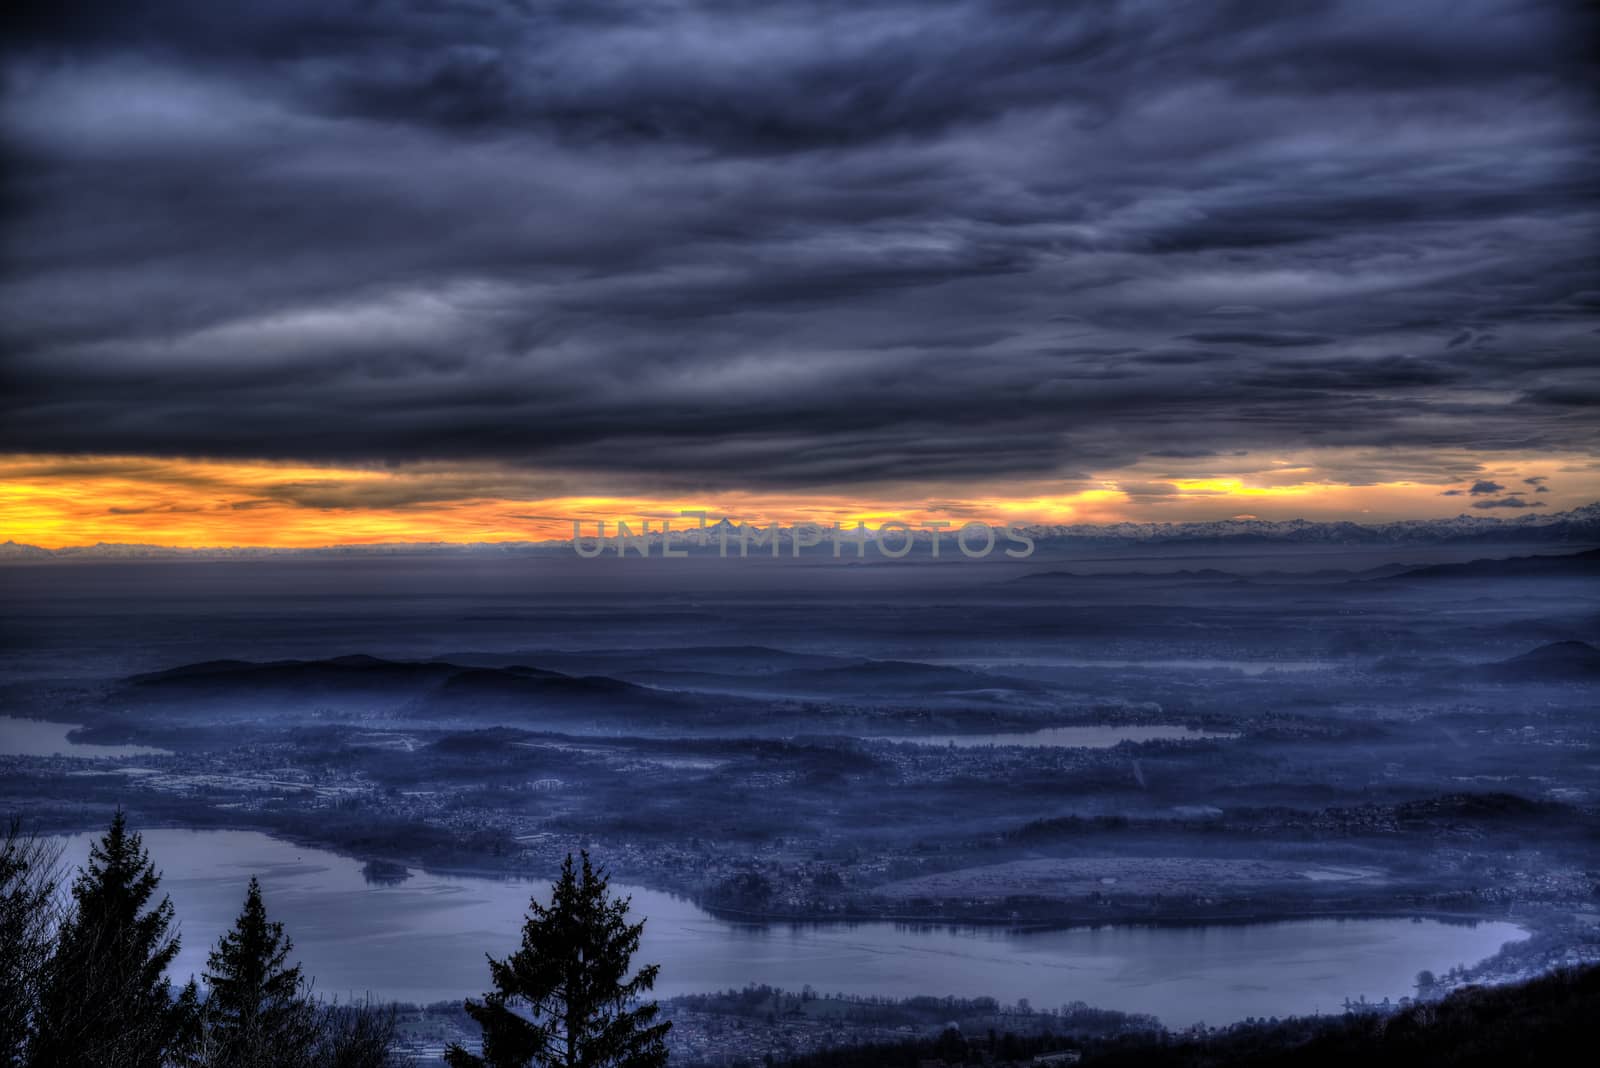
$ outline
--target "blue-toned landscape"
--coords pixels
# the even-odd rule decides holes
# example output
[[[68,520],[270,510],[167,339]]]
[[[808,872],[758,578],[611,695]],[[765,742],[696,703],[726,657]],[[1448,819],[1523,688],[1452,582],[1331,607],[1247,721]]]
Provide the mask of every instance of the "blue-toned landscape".
[[[1600,99],[1600,8],[1574,0],[1321,0],[1292,4],[1151,0],[57,0],[8,17],[0,61],[0,1068],[1545,1068],[1588,1046],[1600,1008]]]

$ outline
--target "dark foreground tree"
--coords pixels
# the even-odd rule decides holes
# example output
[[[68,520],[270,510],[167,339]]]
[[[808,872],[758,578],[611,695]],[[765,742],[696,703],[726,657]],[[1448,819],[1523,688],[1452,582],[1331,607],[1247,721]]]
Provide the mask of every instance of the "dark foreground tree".
[[[173,906],[167,897],[151,906],[160,881],[138,834],[128,832],[123,812],[118,811],[104,837],[93,846],[88,863],[72,885],[72,909],[60,926],[56,947],[45,969],[30,1063],[45,1068],[157,1068],[186,1037],[195,1006],[193,983],[175,1000],[164,972],[178,952],[179,942],[173,930]]]
[[[607,877],[593,869],[586,852],[579,867],[568,855],[547,907],[534,898],[524,925],[520,950],[504,960],[488,959],[494,989],[479,1002],[468,999],[464,1008],[483,1028],[482,1057],[454,1045],[445,1056],[452,1068],[658,1068],[667,1062],[664,1040],[671,1023],[654,1023],[659,1010],[654,1002],[639,1002],[639,996],[653,988],[659,965],[646,965],[628,979],[632,956],[638,947],[644,923],[628,924],[629,899],[609,897]]]
[[[397,1016],[392,1005],[381,1006],[368,1003],[322,1006],[318,1020],[319,1036],[312,1063],[319,1068],[399,1068],[414,1063],[394,1051],[393,1046],[397,1032]]]
[[[307,995],[299,967],[286,962],[293,945],[280,922],[268,921],[258,881],[252,876],[241,913],[230,931],[224,934],[210,954],[204,978],[209,990],[203,1013],[202,1049],[204,1063],[249,1068],[270,1068],[307,1063],[318,1040],[319,1023],[317,1008]]]
[[[199,1012],[200,1022],[180,1062],[186,1068],[391,1068],[404,1062],[392,1049],[397,1031],[394,1008],[361,1003],[327,1005],[313,997],[298,965],[288,963],[293,944],[280,922],[268,920],[258,880],[252,876],[241,912],[232,929],[223,935],[209,955],[205,977],[209,993]]]
[[[25,1063],[37,1017],[41,981],[54,933],[54,900],[59,850],[45,840],[24,832],[19,821],[11,821],[0,844],[0,1068],[17,1068]]]

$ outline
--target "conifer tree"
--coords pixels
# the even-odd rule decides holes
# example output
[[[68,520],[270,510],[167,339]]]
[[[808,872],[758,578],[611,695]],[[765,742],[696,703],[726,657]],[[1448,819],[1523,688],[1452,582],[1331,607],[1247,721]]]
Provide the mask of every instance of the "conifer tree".
[[[223,935],[210,954],[204,978],[210,992],[204,1010],[203,1050],[206,1062],[243,1068],[273,1068],[306,1062],[318,1038],[318,1015],[316,1006],[305,993],[299,966],[286,963],[293,943],[286,935],[281,922],[268,921],[257,878],[251,878],[242,910],[232,929]]]
[[[504,960],[489,959],[494,988],[479,1002],[468,999],[465,1010],[483,1028],[483,1054],[479,1057],[456,1045],[446,1053],[451,1068],[658,1068],[668,1059],[664,1039],[671,1022],[654,1023],[659,1010],[654,1002],[640,1003],[639,996],[653,988],[659,965],[646,965],[629,979],[628,975],[645,923],[627,923],[629,899],[610,897],[606,875],[595,872],[585,852],[579,869],[568,855],[547,908],[536,897],[530,904],[519,950]]]
[[[180,949],[173,928],[173,906],[167,897],[152,905],[160,881],[138,834],[129,832],[120,809],[72,886],[72,910],[61,925],[54,953],[46,967],[30,1064],[46,1068],[157,1068],[183,1038],[194,1001],[192,987],[175,1000],[164,972]]]

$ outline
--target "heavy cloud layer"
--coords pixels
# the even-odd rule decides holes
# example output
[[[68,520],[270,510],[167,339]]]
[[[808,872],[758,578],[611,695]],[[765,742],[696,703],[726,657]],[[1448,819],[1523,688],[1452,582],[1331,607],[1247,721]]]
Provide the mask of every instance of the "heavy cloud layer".
[[[320,461],[491,460],[653,486],[810,487],[877,480],[1080,479],[1142,459],[1313,449],[1420,457],[1411,476],[1446,481],[1425,459],[1434,451],[1593,452],[1600,436],[1597,101],[1586,79],[1588,26],[1578,7],[1539,2],[1237,4],[885,2],[264,3],[65,4],[33,18],[4,45],[3,451],[296,458]]]

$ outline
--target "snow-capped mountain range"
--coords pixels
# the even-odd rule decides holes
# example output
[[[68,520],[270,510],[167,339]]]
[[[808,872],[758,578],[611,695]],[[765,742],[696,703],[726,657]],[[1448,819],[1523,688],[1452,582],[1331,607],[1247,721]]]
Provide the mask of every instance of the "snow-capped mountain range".
[[[1373,524],[1339,521],[1231,519],[1213,522],[1034,525],[1024,529],[1039,540],[1069,539],[1080,542],[1135,542],[1153,544],[1173,542],[1254,541],[1293,544],[1404,544],[1473,541],[1525,541],[1586,542],[1600,540],[1600,501],[1564,512],[1503,518],[1464,514],[1448,518],[1397,521]]]
[[[1335,545],[1409,545],[1463,543],[1600,545],[1600,501],[1564,512],[1499,518],[1475,515],[1369,524],[1304,520],[1272,521],[1245,519],[1183,523],[1041,524],[1016,528],[1042,545],[1091,546],[1192,544]],[[345,545],[300,549],[250,547],[180,548],[152,545],[106,543],[51,549],[9,541],[0,544],[0,562],[166,558],[255,558],[309,555],[330,556],[369,556],[455,553],[481,555],[571,552],[570,541],[466,543],[433,542]],[[720,529],[738,531],[737,525],[724,523],[710,528],[713,535]],[[930,535],[923,530],[914,536],[927,543]],[[655,544],[661,535],[653,532],[648,537]],[[788,543],[788,531],[780,539]]]

